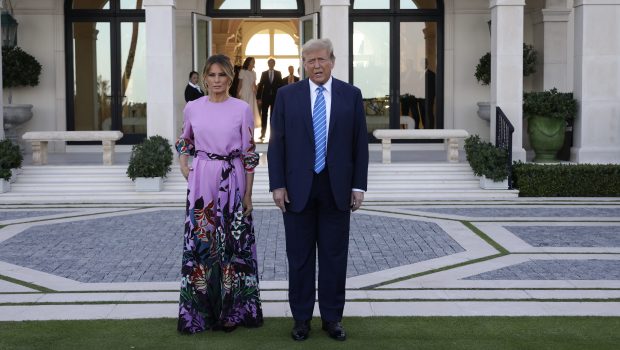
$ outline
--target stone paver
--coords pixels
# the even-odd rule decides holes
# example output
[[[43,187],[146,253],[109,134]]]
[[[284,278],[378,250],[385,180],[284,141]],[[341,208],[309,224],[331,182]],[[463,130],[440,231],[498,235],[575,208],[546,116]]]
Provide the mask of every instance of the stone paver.
[[[58,290],[83,293],[39,293],[14,283],[0,280],[0,319],[8,321],[56,319],[119,319],[161,317],[177,317],[177,286],[181,256],[183,209],[158,208],[123,214],[110,214],[103,218],[87,217],[52,223],[41,222],[20,232],[26,225],[12,225],[4,229],[0,244],[0,262],[4,262],[1,273],[11,278],[36,284],[37,278],[54,277],[21,268],[25,267],[90,284],[74,283],[75,287],[60,288],[73,282],[57,278]],[[553,316],[619,316],[620,255],[611,250],[611,254],[512,254],[403,280],[373,289],[364,289],[354,283],[348,284],[345,316]],[[389,275],[388,279],[401,278],[413,274],[402,272],[413,266],[423,272],[438,268],[433,263],[479,251],[483,248],[468,245],[468,239],[481,240],[467,229],[455,230],[454,225],[462,226],[458,221],[421,219],[412,215],[410,219],[388,214],[369,215],[357,212],[352,215],[348,267],[349,282],[375,275]],[[494,227],[524,245],[552,249],[572,247],[620,248],[620,206],[554,205],[546,207],[533,202],[526,206],[492,205],[470,207],[456,203],[440,206],[404,205],[412,210],[470,217],[515,217],[514,223],[493,221],[493,226],[480,226],[491,238]],[[256,208],[254,213],[259,271],[263,286],[264,312],[267,317],[290,317],[286,290],[287,264],[282,216],[278,210]],[[0,220],[27,219],[64,213],[52,210],[25,210],[0,210]],[[517,222],[523,217],[577,218],[596,217],[607,223]],[[4,213],[31,213],[37,216],[3,217]],[[569,302],[576,299],[599,299],[595,302]],[[142,282],[144,287],[131,287],[132,282]],[[96,305],[78,304],[95,301],[103,303]],[[462,246],[443,230],[455,236]],[[50,302],[71,304],[43,305]],[[56,288],[48,282],[40,285]],[[113,292],[127,289],[134,292]],[[67,208],[67,216],[74,212]]]
[[[425,208],[402,208],[406,210],[412,210],[433,213],[456,215],[467,217],[616,217],[620,219],[620,207],[610,207],[608,208],[600,207],[518,207],[479,207],[469,208],[465,207],[443,208],[435,208],[431,207]]]
[[[531,245],[535,247],[620,247],[620,225],[616,226],[540,226],[504,226],[506,229]]]
[[[0,221],[12,220],[19,219],[27,218],[31,218],[35,219],[39,217],[51,215],[57,215],[62,214],[71,213],[71,211],[54,211],[44,210],[40,211],[34,210],[25,209],[21,210],[0,210]]]
[[[620,260],[605,260],[599,259],[577,260],[568,259],[564,260],[533,260],[476,275],[465,278],[467,280],[620,280]]]
[[[98,219],[87,219],[66,223],[61,223],[31,227],[0,244],[0,260],[82,282],[156,282],[177,281],[180,277],[183,211],[169,210],[159,210],[137,214],[121,215]],[[445,256],[465,251],[462,247],[436,224],[431,222],[361,214],[352,214],[347,277],[350,277]],[[288,275],[283,222],[280,210],[258,209],[253,213],[257,240],[257,252],[260,280],[285,281]]]

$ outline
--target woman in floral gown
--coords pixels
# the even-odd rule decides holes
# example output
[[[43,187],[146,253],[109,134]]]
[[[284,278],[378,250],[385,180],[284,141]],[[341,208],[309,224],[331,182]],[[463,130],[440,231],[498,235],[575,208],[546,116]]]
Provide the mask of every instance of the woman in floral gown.
[[[228,96],[228,90],[232,81],[233,68],[228,57],[220,54],[209,57],[202,72],[203,82],[209,94],[187,104],[184,110],[184,122],[183,133],[175,144],[180,156],[180,168],[188,183],[182,266],[182,277],[178,329],[182,333],[196,333],[207,329],[231,331],[238,326],[255,327],[262,325],[263,321],[258,282],[254,228],[252,222],[252,199],[253,171],[258,162],[253,136],[253,114],[247,102]],[[187,164],[190,156],[194,157],[192,165]]]

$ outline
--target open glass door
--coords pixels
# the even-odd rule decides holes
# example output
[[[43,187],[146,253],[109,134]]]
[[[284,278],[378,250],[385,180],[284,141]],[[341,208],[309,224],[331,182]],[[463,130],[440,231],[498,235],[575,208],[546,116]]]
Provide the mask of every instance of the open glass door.
[[[299,18],[299,35],[300,39],[299,43],[300,55],[300,67],[302,67],[300,70],[300,79],[306,79],[305,72],[303,68],[303,60],[301,54],[302,47],[308,40],[319,38],[318,23],[318,13],[314,13]]]
[[[203,67],[207,59],[212,53],[212,49],[211,45],[212,39],[212,18],[202,15],[196,13],[192,13],[193,53],[193,70],[201,73],[200,71]]]

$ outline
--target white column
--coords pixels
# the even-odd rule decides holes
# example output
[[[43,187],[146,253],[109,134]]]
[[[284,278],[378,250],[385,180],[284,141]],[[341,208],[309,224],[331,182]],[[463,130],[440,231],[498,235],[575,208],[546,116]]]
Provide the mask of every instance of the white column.
[[[175,16],[176,0],[144,0],[146,23],[146,48],[147,82],[147,136],[160,135],[166,138],[173,144],[181,131],[176,129],[176,117],[175,100],[177,95],[174,91],[176,74],[175,69],[176,65]]]
[[[492,36],[491,52],[492,58],[491,77],[491,126],[490,130],[491,142],[495,141],[496,113],[496,106],[500,107],[509,119],[515,129],[512,138],[513,160],[525,161],[525,151],[522,145],[522,137],[523,131],[522,112],[523,76],[522,72],[523,62],[523,53],[524,12],[525,0],[490,0],[492,24]]]
[[[545,8],[536,17],[534,23],[536,36],[535,40],[538,53],[538,62],[537,67],[540,71],[536,73],[540,80],[537,89],[542,90],[548,90],[556,87],[559,91],[566,92],[572,91],[572,87],[568,85],[568,23],[571,10],[567,8],[566,0],[547,0]]]
[[[332,41],[334,49],[334,54],[336,58],[335,66],[332,72],[335,77],[344,81],[349,81],[349,10],[350,0],[321,0],[320,3],[321,8],[320,13],[320,38],[328,38]]]
[[[3,108],[3,94],[0,94],[0,140],[3,140],[5,137],[4,129]],[[2,58],[0,54],[0,86],[2,86]],[[4,2],[0,1],[0,12],[3,8],[3,3]],[[0,21],[0,26],[1,24],[1,19]]]
[[[571,151],[571,159],[580,163],[620,163],[620,0],[574,0],[575,20],[574,97],[580,102],[574,129],[574,146]]]

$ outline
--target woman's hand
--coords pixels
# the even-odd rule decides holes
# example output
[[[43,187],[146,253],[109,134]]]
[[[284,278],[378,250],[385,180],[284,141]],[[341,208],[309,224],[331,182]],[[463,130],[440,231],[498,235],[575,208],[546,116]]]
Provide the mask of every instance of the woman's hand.
[[[194,170],[193,169],[187,165],[183,165],[183,163],[180,168],[182,174],[187,181],[188,179],[188,178],[190,171]]]
[[[252,200],[251,195],[245,195],[243,199],[243,203],[242,203],[244,211],[243,210],[243,214],[244,216],[248,216],[252,213],[253,209]]]

